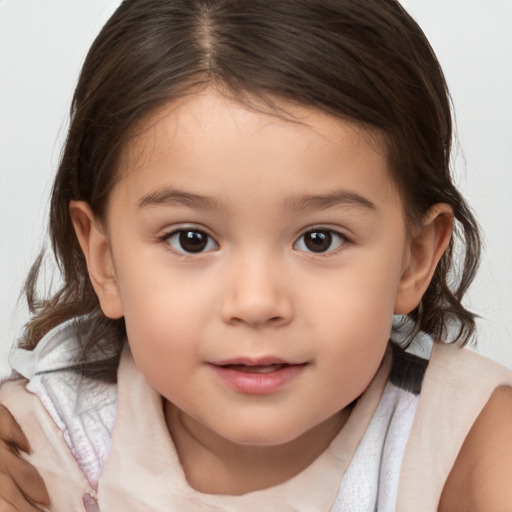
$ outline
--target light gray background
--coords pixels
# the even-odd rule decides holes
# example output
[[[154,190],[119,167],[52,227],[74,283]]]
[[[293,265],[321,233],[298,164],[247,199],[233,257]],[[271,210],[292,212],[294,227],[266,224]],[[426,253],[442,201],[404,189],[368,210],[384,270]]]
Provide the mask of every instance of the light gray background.
[[[28,315],[22,303],[17,302],[24,278],[45,237],[48,196],[66,131],[69,105],[79,69],[90,44],[102,25],[118,4],[120,0],[0,0],[0,361],[0,376],[8,374],[7,354]],[[404,0],[403,3],[427,34],[444,68],[455,105],[458,140],[455,153],[455,165],[458,184],[469,199],[485,232],[486,247],[480,272],[466,303],[480,315],[478,350],[512,368],[512,29],[512,0]]]

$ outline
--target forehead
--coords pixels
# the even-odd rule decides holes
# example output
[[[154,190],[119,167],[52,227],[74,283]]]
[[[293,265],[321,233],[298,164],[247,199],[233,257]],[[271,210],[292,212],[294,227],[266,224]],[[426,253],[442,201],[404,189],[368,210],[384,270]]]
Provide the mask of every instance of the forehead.
[[[232,133],[238,132],[239,136],[254,134],[262,130],[280,125],[287,130],[289,137],[294,132],[299,141],[299,135],[309,133],[310,138],[316,136],[332,143],[341,142],[345,144],[363,139],[376,153],[387,156],[387,139],[385,133],[374,127],[364,125],[353,120],[340,119],[316,109],[272,97],[263,99],[247,95],[240,97],[224,94],[211,87],[205,90],[188,94],[176,100],[167,103],[148,114],[136,125],[122,151],[122,171],[135,170],[147,156],[152,155],[155,149],[156,139],[167,135],[169,143],[177,144],[181,141],[198,139],[206,134],[206,127],[215,122],[224,129],[233,128]]]
[[[242,102],[233,100],[215,91],[206,90],[169,103],[155,111],[143,121],[125,147],[120,164],[120,179],[133,182],[132,191],[147,193],[153,187],[164,186],[170,179],[179,188],[191,188],[200,193],[210,186],[212,176],[216,182],[215,193],[226,196],[233,190],[232,181],[239,181],[240,186],[250,187],[266,182],[270,188],[266,194],[304,195],[313,185],[319,189],[314,192],[324,193],[337,186],[336,179],[345,176],[343,187],[347,187],[351,178],[355,178],[373,194],[381,193],[383,187],[392,194],[396,193],[389,173],[384,136],[377,132],[350,121],[341,120],[314,109],[283,102],[275,103],[272,107],[261,101]]]

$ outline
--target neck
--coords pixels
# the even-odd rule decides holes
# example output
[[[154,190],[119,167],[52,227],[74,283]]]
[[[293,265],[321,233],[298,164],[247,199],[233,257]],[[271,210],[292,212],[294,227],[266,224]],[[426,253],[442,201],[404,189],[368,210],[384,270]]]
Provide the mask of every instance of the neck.
[[[328,446],[344,425],[350,412],[348,407],[314,427],[296,439],[284,444],[268,446],[240,445],[217,435],[167,401],[165,407],[166,420],[188,483],[197,491],[210,494],[240,495],[274,486],[283,483],[298,474],[311,464]]]

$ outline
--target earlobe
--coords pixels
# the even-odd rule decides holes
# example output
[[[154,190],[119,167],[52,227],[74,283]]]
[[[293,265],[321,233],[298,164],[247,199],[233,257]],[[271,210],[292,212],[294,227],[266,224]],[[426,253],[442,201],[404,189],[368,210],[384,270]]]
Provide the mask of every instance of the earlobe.
[[[441,203],[435,205],[427,212],[420,227],[411,235],[408,253],[407,262],[403,271],[395,303],[395,313],[403,315],[408,314],[417,307],[429,285],[437,265],[448,245],[451,237],[453,224],[453,211],[449,205]]]
[[[101,308],[106,317],[115,319],[123,316],[123,310],[117,283],[115,273],[109,241],[103,227],[93,213],[88,203],[83,201],[71,201],[69,208],[75,231],[81,248],[86,260],[90,280],[100,303]]]

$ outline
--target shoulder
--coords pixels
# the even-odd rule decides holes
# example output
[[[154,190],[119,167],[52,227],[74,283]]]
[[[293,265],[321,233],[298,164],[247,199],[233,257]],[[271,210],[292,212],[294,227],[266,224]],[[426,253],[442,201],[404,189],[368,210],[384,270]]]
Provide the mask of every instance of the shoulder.
[[[486,493],[493,492],[499,480],[512,473],[511,469],[498,467],[486,475],[486,467],[496,451],[504,458],[499,462],[504,465],[508,461],[506,453],[511,442],[507,437],[507,431],[512,432],[512,407],[509,387],[512,388],[512,373],[504,367],[466,348],[435,343],[423,382],[418,407],[403,461],[399,493],[399,510],[437,510],[455,512],[459,510],[476,512],[480,509],[464,505],[465,500],[486,500]],[[501,424],[500,437],[494,435],[494,424]],[[488,487],[485,493],[481,479],[485,479]],[[487,504],[481,510],[494,512]],[[498,506],[495,511],[508,510]],[[501,471],[502,475],[495,474]]]
[[[464,442],[444,487],[439,506],[439,512],[473,511],[498,512],[512,509],[512,487],[510,479],[512,472],[512,387],[501,386],[495,389],[487,403],[472,426]]]
[[[457,381],[461,378],[487,377],[492,380],[508,379],[508,375],[512,375],[510,371],[500,364],[482,355],[470,348],[464,347],[454,344],[438,342],[434,343],[429,365],[429,371],[443,374],[446,370],[451,369],[448,375],[446,373],[443,377],[450,379],[452,374]],[[482,382],[475,384],[481,386]]]
[[[512,372],[498,363],[485,357],[470,349],[451,344],[435,343],[425,376],[422,389],[422,397],[424,404],[434,403],[434,416],[438,418],[446,416],[447,426],[452,425],[456,415],[460,420],[460,427],[468,429],[474,423],[475,419],[489,399],[495,389],[501,386],[512,386]]]

